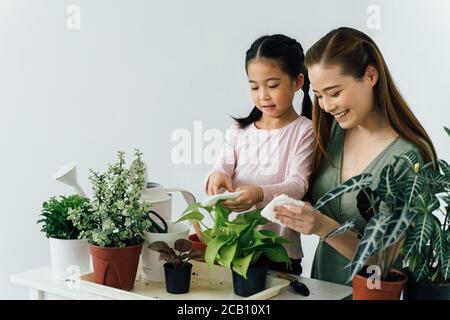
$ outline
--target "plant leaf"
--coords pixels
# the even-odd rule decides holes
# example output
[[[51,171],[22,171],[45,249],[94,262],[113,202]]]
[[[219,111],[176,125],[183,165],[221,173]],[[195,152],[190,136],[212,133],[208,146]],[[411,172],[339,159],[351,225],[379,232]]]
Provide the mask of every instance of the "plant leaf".
[[[446,127],[444,127],[445,130],[448,136],[450,137],[450,129],[449,129]]]
[[[285,248],[280,244],[276,244],[262,250],[266,257],[275,262],[282,263],[284,262],[288,264],[291,262],[287,252]]]
[[[188,220],[192,223],[196,223],[203,220],[204,219],[204,215],[201,212],[197,211],[194,211],[190,212],[181,216],[176,222],[180,222],[183,221]]]
[[[247,279],[247,274],[248,268],[252,259],[254,252],[244,257],[240,258],[235,257],[233,261],[232,262],[232,269],[246,279]]]
[[[445,265],[445,262],[446,254],[448,251],[448,244],[443,230],[442,230],[440,222],[437,217],[434,216],[433,222],[434,226],[434,230],[432,238],[432,242],[434,247],[435,256],[436,255],[441,266]]]
[[[427,259],[417,266],[413,272],[413,275],[416,281],[420,281],[425,280],[428,276],[430,272],[428,263]]]
[[[415,198],[421,191],[423,187],[424,183],[424,180],[420,175],[416,174],[413,176],[409,176],[411,177],[406,178],[404,185],[403,183],[403,188],[405,191],[405,201],[407,206],[410,206]]]
[[[414,238],[416,242],[418,253],[422,253],[426,248],[430,239],[434,229],[433,216],[431,213],[423,212],[421,211],[417,213],[416,220],[416,224],[414,230],[415,231]]]
[[[174,244],[174,249],[180,252],[181,253],[190,251],[192,248],[192,242],[186,239],[177,239]]]
[[[229,268],[231,267],[231,264],[235,256],[237,247],[237,240],[236,240],[231,243],[232,244],[229,243],[221,248],[219,252],[220,258],[218,261],[222,266]]]
[[[205,253],[205,260],[208,265],[211,266],[213,265],[217,255],[221,247],[223,246],[229,241],[230,237],[226,235],[218,235],[218,236],[214,238],[209,242],[208,243]]]
[[[445,255],[443,263],[441,266],[440,270],[441,274],[445,281],[450,279],[450,251],[447,251],[446,255]]]
[[[351,221],[346,221],[345,223],[328,234],[321,240],[324,241],[331,237],[344,233],[355,228],[355,224],[354,220],[349,220]]]
[[[402,236],[411,224],[412,221],[415,215],[415,212],[407,207],[402,207],[404,208],[398,207],[395,212],[388,217],[387,225],[388,223],[387,229],[382,241],[382,249],[386,249],[398,241],[399,241]]]
[[[398,188],[395,179],[395,173],[393,165],[386,165],[382,170],[380,176],[380,181],[378,187],[378,192],[382,200],[386,202],[387,204],[391,204],[395,203],[396,195],[398,192]]]
[[[444,160],[442,159],[438,160],[438,161],[440,168],[444,174],[445,176],[450,178],[450,165]]]
[[[415,238],[415,233],[414,228],[410,227],[406,232],[406,237],[403,248],[403,253],[405,257],[405,261],[406,259],[408,261],[412,259],[412,257],[418,255],[417,242]]]
[[[337,198],[345,193],[355,192],[369,186],[372,182],[371,175],[367,173],[362,174],[351,178],[344,183],[333,189],[328,192],[319,199],[313,209],[313,210],[317,210],[327,203]]]
[[[373,255],[378,252],[380,245],[382,239],[387,229],[388,223],[388,217],[382,214],[378,214],[372,218],[365,228],[363,236],[361,239],[353,259],[349,265],[350,269],[350,276],[349,281],[353,278],[356,273],[361,269],[369,258]]]

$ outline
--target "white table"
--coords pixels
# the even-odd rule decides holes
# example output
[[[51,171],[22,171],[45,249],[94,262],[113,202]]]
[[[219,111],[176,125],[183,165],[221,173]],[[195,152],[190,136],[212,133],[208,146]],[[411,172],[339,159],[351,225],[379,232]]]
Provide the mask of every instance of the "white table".
[[[89,291],[89,288],[85,288],[77,282],[67,281],[62,281],[54,279],[51,270],[51,266],[40,268],[16,274],[10,277],[10,282],[27,287],[29,292],[29,299],[39,300],[56,299],[93,300],[99,300],[110,299]],[[317,280],[304,277],[299,277],[300,281],[304,283],[310,290],[310,295],[305,297],[295,292],[290,286],[283,288],[279,295],[272,298],[274,300],[339,300],[349,296],[352,292],[352,287]]]

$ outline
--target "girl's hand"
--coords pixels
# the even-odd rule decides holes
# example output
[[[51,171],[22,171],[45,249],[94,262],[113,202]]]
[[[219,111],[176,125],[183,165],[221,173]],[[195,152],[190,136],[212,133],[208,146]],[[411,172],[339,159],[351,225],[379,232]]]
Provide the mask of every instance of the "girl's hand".
[[[226,188],[229,192],[233,192],[233,190],[231,182],[227,176],[224,173],[220,172],[215,172],[208,177],[207,190],[207,194],[210,195],[216,195],[220,189],[222,187]]]
[[[254,205],[259,202],[263,201],[264,196],[263,189],[259,186],[247,186],[236,189],[236,192],[241,192],[241,195],[235,200],[229,200],[223,201],[223,205],[228,208],[236,212],[240,212],[245,211],[249,209]]]
[[[307,235],[315,234],[320,236],[321,238],[327,235],[332,229],[329,225],[328,217],[318,211],[311,211],[312,207],[311,203],[305,202],[305,206],[291,205],[274,206],[275,217],[281,221],[286,226],[300,233]]]

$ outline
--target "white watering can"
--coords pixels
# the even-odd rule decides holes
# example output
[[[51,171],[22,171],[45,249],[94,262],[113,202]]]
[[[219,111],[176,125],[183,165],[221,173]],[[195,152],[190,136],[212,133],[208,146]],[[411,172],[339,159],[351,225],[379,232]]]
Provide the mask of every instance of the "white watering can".
[[[188,204],[194,203],[196,200],[193,194],[186,190],[178,188],[165,188],[159,184],[152,182],[147,182],[145,187],[141,192],[141,199],[150,202],[152,205],[152,210],[156,212],[167,221],[172,221],[172,192],[180,192]],[[76,169],[77,162],[72,162],[65,165],[52,177],[56,180],[73,187],[75,192],[81,196],[86,197],[86,193],[82,189],[77,180]],[[144,162],[146,168],[145,173],[145,182],[148,178],[148,172],[146,163]]]

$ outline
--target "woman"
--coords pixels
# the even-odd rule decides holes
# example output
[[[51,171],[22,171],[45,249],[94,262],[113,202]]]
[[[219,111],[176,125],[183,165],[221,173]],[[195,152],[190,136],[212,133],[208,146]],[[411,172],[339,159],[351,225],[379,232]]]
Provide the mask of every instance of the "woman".
[[[328,191],[352,177],[365,172],[374,176],[373,187],[378,185],[377,178],[385,165],[392,163],[396,155],[400,155],[412,150],[418,154],[421,162],[426,162],[436,158],[435,150],[429,137],[404,100],[395,85],[380,51],[372,39],[363,33],[352,28],[340,28],[330,32],[308,50],[305,60],[314,94],[313,125],[316,142],[316,150],[314,156],[312,186],[309,193],[309,198],[314,203]],[[279,206],[275,208],[276,217],[286,225],[294,230],[307,235],[314,234],[323,237],[349,219],[356,219],[356,228],[362,232],[366,223],[359,213],[356,204],[356,193],[347,193],[323,206],[320,211],[310,212],[311,203],[303,207],[295,206]],[[311,277],[318,279],[347,285],[349,270],[345,268],[354,255],[359,241],[356,233],[349,231],[319,243],[314,259]]]

